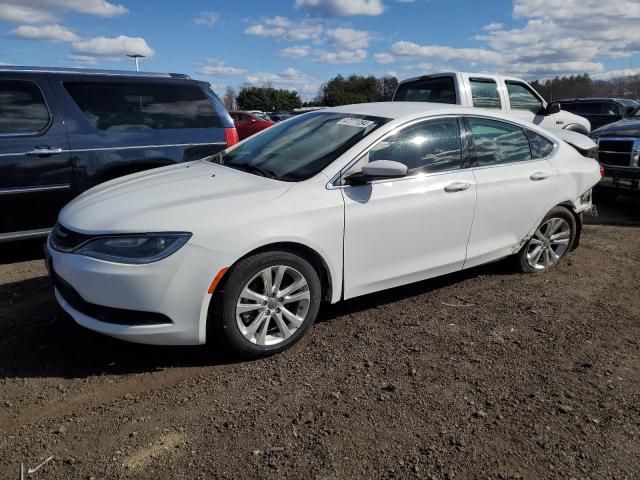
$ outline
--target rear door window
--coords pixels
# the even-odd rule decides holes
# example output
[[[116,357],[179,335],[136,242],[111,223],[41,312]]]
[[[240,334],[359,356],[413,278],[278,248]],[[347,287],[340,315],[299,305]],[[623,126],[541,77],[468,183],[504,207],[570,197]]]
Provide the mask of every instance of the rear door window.
[[[421,79],[400,84],[394,97],[394,101],[404,101],[429,102],[451,104],[456,104],[457,102],[455,91],[455,86],[453,77],[437,77]]]
[[[15,134],[35,134],[40,132],[48,126],[51,120],[48,109],[40,89],[35,83],[28,81],[0,80],[0,134],[8,135]]]
[[[480,167],[485,166],[496,165],[527,161],[532,159],[531,151],[528,138],[520,127],[512,124],[500,121],[478,118],[469,118],[469,122],[475,146],[476,156],[476,166]]]
[[[131,82],[65,82],[64,87],[90,123],[97,129],[103,131],[126,131],[213,128],[221,128],[222,124],[211,102],[200,87],[196,85]]]
[[[502,107],[496,81],[491,79],[479,78],[471,78],[470,82],[472,94],[473,107],[496,109],[501,109]]]

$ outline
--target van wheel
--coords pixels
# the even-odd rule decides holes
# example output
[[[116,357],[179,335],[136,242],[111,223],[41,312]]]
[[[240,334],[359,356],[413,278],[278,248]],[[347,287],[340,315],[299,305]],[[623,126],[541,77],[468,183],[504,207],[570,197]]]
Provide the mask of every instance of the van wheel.
[[[275,251],[254,255],[239,262],[232,270],[226,282],[224,291],[220,300],[219,321],[223,336],[231,347],[244,356],[257,357],[265,356],[281,352],[299,341],[314,322],[318,313],[321,296],[321,286],[319,276],[311,264],[297,255],[284,251]]]
[[[559,206],[552,209],[544,218],[532,237],[516,256],[522,273],[541,273],[549,270],[559,263],[570,250],[574,242],[576,234],[576,225],[574,216],[564,207]]]

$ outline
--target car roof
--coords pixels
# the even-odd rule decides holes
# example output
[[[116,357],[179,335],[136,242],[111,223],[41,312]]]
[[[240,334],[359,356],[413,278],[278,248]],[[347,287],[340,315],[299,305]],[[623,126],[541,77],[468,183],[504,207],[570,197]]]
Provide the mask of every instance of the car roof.
[[[48,73],[63,74],[86,75],[109,76],[153,77],[168,78],[174,78],[189,79],[189,75],[178,73],[146,72],[141,72],[122,70],[89,69],[83,68],[49,67],[21,66],[17,66],[1,65],[0,72],[9,73]]]
[[[355,104],[328,108],[317,113],[328,112],[335,112],[382,117],[392,119],[425,116],[440,114],[459,114],[482,111],[483,109],[474,108],[451,104],[423,102],[379,102]],[[489,110],[484,111],[493,114]]]
[[[601,101],[611,101],[621,103],[630,103],[628,102],[638,103],[636,100],[624,98],[606,97],[578,97],[574,98],[565,98],[561,99],[553,100],[554,103],[559,102],[580,102]]]

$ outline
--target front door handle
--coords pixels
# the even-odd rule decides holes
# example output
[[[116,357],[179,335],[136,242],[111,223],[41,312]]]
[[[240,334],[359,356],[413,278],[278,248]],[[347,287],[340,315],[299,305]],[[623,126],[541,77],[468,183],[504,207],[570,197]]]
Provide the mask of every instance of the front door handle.
[[[37,147],[32,150],[26,152],[26,155],[33,156],[45,156],[62,153],[64,149],[60,148],[42,147]]]
[[[530,179],[533,181],[539,181],[547,179],[550,175],[548,172],[536,172],[530,175]]]
[[[471,183],[465,182],[455,182],[448,185],[444,188],[445,192],[446,192],[450,193],[463,191],[468,189],[471,185]]]

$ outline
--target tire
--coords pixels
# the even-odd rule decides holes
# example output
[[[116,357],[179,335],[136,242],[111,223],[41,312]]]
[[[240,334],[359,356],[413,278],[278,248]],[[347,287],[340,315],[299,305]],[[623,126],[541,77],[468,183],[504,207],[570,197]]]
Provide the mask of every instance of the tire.
[[[225,283],[224,290],[217,298],[213,317],[210,321],[216,322],[218,332],[232,349],[243,356],[256,358],[270,355],[284,351],[299,341],[315,321],[319,308],[321,296],[321,286],[318,273],[308,261],[298,255],[285,251],[273,251],[254,255],[242,260],[234,266]],[[271,277],[272,295],[265,295],[267,277]],[[282,272],[279,291],[279,296],[275,290],[280,272]]]
[[[562,261],[573,245],[575,241],[577,231],[575,217],[567,208],[560,206],[555,207],[545,216],[534,234],[522,248],[516,256],[518,267],[524,273],[545,273]]]

